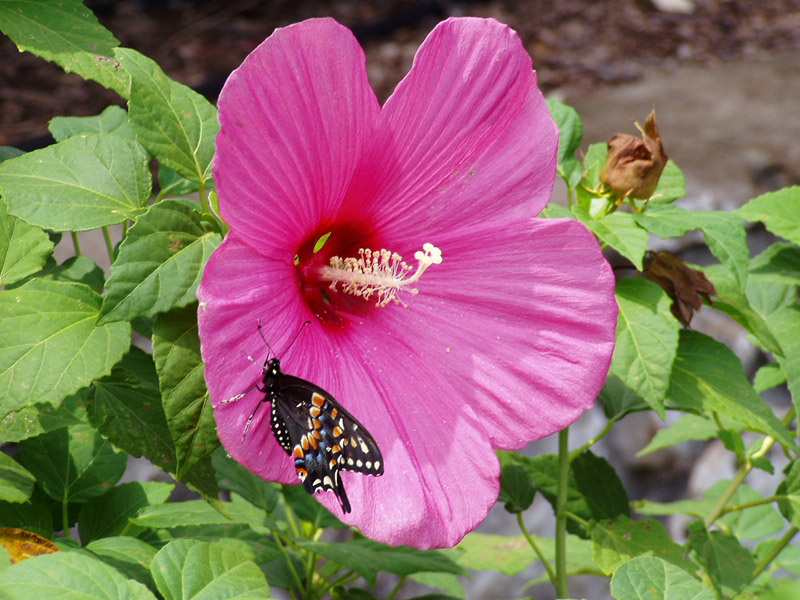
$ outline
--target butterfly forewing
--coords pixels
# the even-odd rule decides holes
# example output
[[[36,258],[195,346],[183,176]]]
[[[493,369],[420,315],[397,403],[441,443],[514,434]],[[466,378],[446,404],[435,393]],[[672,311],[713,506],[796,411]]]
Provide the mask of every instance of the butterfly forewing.
[[[284,374],[274,369],[269,372],[265,371],[265,387],[269,390],[268,397],[272,402],[271,427],[278,442],[294,460],[296,470],[307,491],[313,493],[322,490],[335,492],[344,512],[350,512],[350,507],[340,475],[342,469],[375,476],[383,474],[383,458],[374,439],[362,425],[336,402],[332,396],[317,386],[302,379]]]

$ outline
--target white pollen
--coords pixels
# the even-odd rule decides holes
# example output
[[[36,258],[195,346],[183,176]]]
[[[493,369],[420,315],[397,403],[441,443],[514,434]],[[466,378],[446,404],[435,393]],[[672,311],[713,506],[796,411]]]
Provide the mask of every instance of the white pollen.
[[[341,291],[367,300],[375,294],[377,298],[376,306],[381,307],[393,302],[405,305],[403,301],[397,298],[398,291],[404,290],[416,296],[418,289],[408,286],[417,282],[428,267],[442,262],[441,250],[432,244],[424,243],[422,251],[417,251],[414,256],[418,263],[416,271],[409,276],[412,268],[403,261],[401,256],[384,249],[377,251],[366,249],[359,249],[357,257],[342,258],[337,256],[331,258],[330,265],[322,270],[322,278],[331,282],[330,288],[337,291],[337,285],[341,283]]]

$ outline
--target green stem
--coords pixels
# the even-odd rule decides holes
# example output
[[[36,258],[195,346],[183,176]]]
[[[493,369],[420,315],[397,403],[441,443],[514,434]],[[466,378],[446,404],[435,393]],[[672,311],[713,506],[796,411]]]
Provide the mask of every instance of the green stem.
[[[401,576],[398,582],[386,600],[394,600],[394,598],[400,590],[404,584],[406,580],[406,576]]]
[[[110,261],[112,264],[114,261],[114,253],[113,242],[112,242],[109,230],[107,226],[103,226],[102,229]]]
[[[610,419],[605,426],[603,430],[583,445],[569,453],[569,461],[571,462],[578,456],[605,437],[611,430],[617,419]]]
[[[799,530],[798,528],[793,526],[783,535],[772,550],[757,564],[752,576],[751,582],[757,578],[789,543]]]
[[[725,506],[749,473],[753,468],[752,459],[765,456],[769,451],[776,441],[774,437],[767,437],[762,440],[761,447],[749,457],[739,468],[736,474],[726,489],[717,501],[710,512],[704,520],[705,527],[707,528],[717,520],[725,512]],[[787,428],[791,424],[795,417],[796,413],[795,408],[791,407],[781,420],[782,425]]]
[[[558,435],[558,468],[556,511],[555,552],[556,574],[556,598],[569,598],[566,562],[566,534],[567,518],[566,511],[569,468],[569,455],[568,450],[569,428],[564,428]]]
[[[71,234],[75,251],[76,256],[80,256],[81,254],[81,250],[77,232],[72,231]]]
[[[542,563],[552,584],[556,586],[556,574],[547,560],[539,546],[527,530],[522,517],[522,513],[517,513],[517,521],[522,533],[537,556]]]
[[[285,545],[281,539],[281,535],[277,534],[273,536],[273,537],[277,545],[283,554],[290,571],[298,590],[302,593],[303,587],[302,581],[297,572]]]
[[[210,208],[209,207],[208,200],[205,193],[205,183],[204,181],[199,184],[199,190],[198,190],[200,197],[204,213],[211,214]]]
[[[569,511],[565,511],[566,517],[574,521],[583,527],[588,529],[590,525],[589,521],[588,521]]]
[[[750,502],[723,508],[721,515],[743,510],[749,508],[772,503],[773,502],[788,498],[784,495],[775,495],[770,497]]]
[[[318,597],[321,598],[332,589],[337,586],[343,586],[359,579],[360,575],[350,570],[348,570],[340,576],[329,581],[324,582],[320,587],[318,591]]]
[[[127,233],[128,225],[129,220],[128,222],[127,218],[126,220],[122,222],[122,238],[124,239]]]
[[[63,537],[67,538],[71,538],[69,530],[68,504],[67,497],[64,497],[62,501],[62,513],[63,533]]]
[[[318,556],[315,552],[311,552],[309,556],[309,561],[307,567],[306,588],[306,592],[304,598],[312,599],[312,592],[314,576],[316,572],[316,565],[318,560]]]

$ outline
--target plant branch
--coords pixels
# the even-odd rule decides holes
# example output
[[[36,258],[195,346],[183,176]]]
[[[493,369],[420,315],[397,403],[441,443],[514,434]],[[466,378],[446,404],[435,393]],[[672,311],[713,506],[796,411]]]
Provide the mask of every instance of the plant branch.
[[[523,535],[543,565],[551,582],[555,586],[556,584],[556,574],[547,560],[539,546],[527,530],[524,523],[521,512],[517,514],[517,521]]]
[[[558,438],[559,447],[558,454],[558,469],[556,512],[555,552],[556,574],[556,597],[561,598],[569,598],[566,562],[566,530],[567,520],[566,509],[568,485],[569,463],[568,443],[569,435],[569,427],[559,431]]]
[[[752,576],[751,582],[755,580],[783,550],[789,543],[799,530],[798,527],[793,526],[780,538],[773,549],[757,564]]]

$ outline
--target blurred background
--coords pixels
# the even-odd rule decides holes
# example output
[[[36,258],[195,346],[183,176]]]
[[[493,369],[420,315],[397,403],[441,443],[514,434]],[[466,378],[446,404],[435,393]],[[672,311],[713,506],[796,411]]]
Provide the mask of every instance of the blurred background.
[[[685,171],[688,197],[678,203],[689,209],[729,210],[762,193],[800,182],[800,0],[562,0],[557,2],[500,0],[487,2],[432,0],[274,0],[100,0],[86,3],[121,42],[155,59],[169,76],[215,100],[228,74],[276,28],[311,17],[331,16],[352,29],[366,50],[368,77],[383,102],[410,67],[416,49],[437,22],[451,16],[493,17],[515,28],[532,57],[542,92],[576,107],[584,121],[584,151],[589,143],[603,142],[616,132],[635,134],[634,120],[641,122],[654,107],[666,152]],[[51,117],[96,115],[110,104],[124,104],[114,93],[27,53],[19,53],[8,39],[0,36],[0,144],[31,150],[52,143],[46,128]],[[717,441],[684,445],[639,458],[635,455],[663,425],[652,413],[628,415],[595,450],[610,460],[621,475],[631,498],[665,501],[701,495],[710,483],[732,474],[736,467]],[[520,591],[523,585],[542,571],[536,565],[515,578],[483,572],[468,582],[467,598],[554,597],[549,583]],[[720,313],[705,310],[691,324],[730,346],[750,374],[764,359],[742,335],[740,328]],[[653,250],[668,250],[700,265],[711,262],[698,231],[680,240],[651,240]],[[550,506],[539,497],[524,517],[530,532],[552,536],[554,523]],[[601,430],[605,420],[599,407],[585,415],[570,431],[573,448]],[[519,535],[513,517],[498,505],[481,528],[484,532]],[[607,583],[589,577],[572,582],[572,597],[608,598]],[[763,228],[750,230],[751,251],[758,253],[770,240]],[[758,471],[749,483],[763,494],[775,489],[767,474]],[[525,450],[530,455],[555,451],[555,440],[542,440]],[[790,401],[779,390],[767,398],[781,414]],[[683,523],[668,522],[669,533],[681,542]],[[127,478],[147,478],[147,465],[132,469]],[[101,266],[109,268],[101,243],[94,256]],[[84,249],[91,248],[90,234],[80,234]],[[564,188],[557,187],[553,199],[564,202]],[[772,457],[777,471],[786,461],[778,455]],[[62,249],[61,261],[71,254],[71,247]]]

